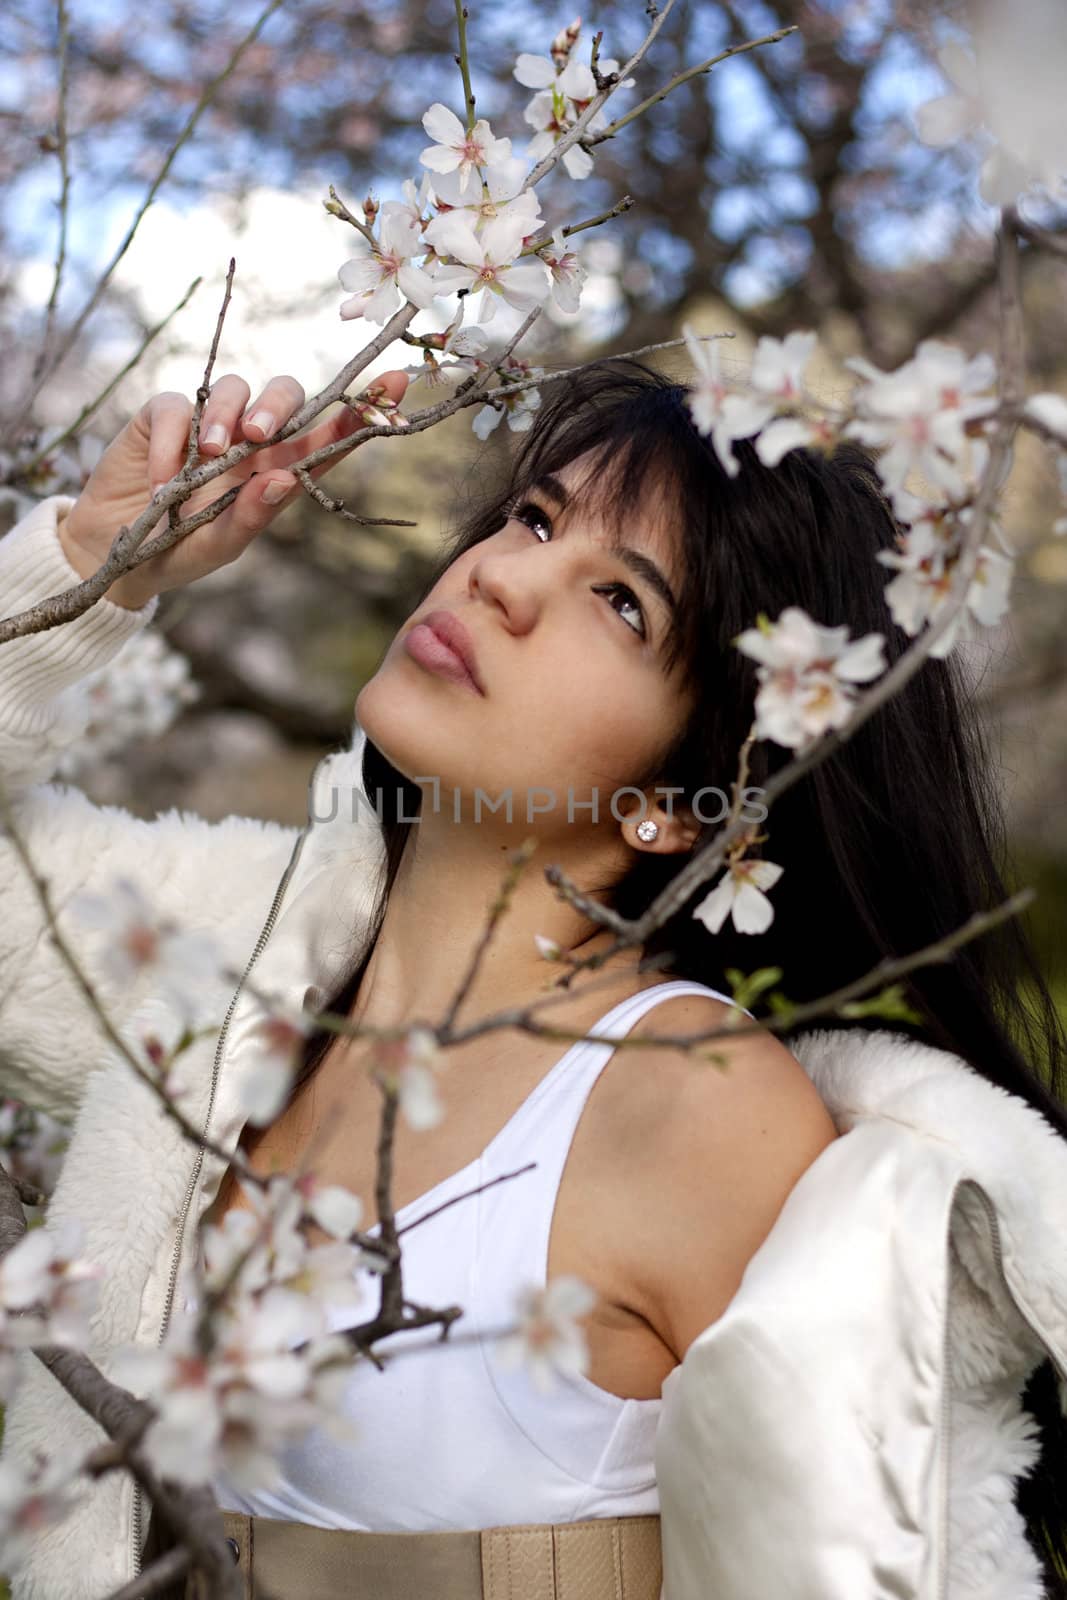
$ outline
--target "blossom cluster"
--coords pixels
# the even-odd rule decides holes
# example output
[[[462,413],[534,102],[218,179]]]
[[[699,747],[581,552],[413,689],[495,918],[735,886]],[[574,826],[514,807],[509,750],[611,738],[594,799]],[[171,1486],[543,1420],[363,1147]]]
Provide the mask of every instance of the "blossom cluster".
[[[486,351],[487,340],[463,340],[474,330],[460,328],[466,316],[489,324],[501,303],[524,315],[552,301],[563,314],[578,311],[586,270],[566,241],[568,229],[546,223],[534,187],[537,164],[584,119],[580,131],[592,135],[607,125],[602,107],[586,113],[599,92],[591,65],[579,60],[580,19],[558,33],[547,56],[520,53],[513,72],[518,82],[537,91],[525,110],[525,121],[534,131],[523,157],[513,153],[511,139],[497,136],[483,117],[467,126],[442,102],[431,104],[421,121],[432,142],[422,153],[423,181],[406,180],[402,200],[366,201],[353,255],[339,268],[338,279],[348,295],[340,307],[341,317],[384,324],[405,302],[427,311],[445,297],[460,296],[460,307],[440,348],[458,358],[443,369],[459,377]],[[528,427],[539,398],[533,388],[482,409],[474,419],[474,430],[484,439],[504,414],[515,432]],[[563,148],[558,165],[573,179],[583,179],[592,171],[593,158],[577,139]],[[417,374],[439,382],[443,368],[431,353],[432,337],[418,337],[428,354]],[[601,81],[618,75],[618,63],[610,59],[600,62]],[[516,379],[517,362],[498,366],[503,382]],[[613,90],[631,86],[629,80],[611,85]]]
[[[988,433],[999,415],[997,364],[985,353],[973,357],[939,340],[926,340],[897,370],[885,373],[860,357],[845,361],[858,380],[847,408],[828,408],[808,387],[807,373],[818,342],[810,330],[759,339],[749,368],[728,378],[723,371],[720,340],[683,329],[695,375],[688,402],[694,425],[708,439],[725,473],[734,478],[741,470],[734,446],[749,439],[762,466],[774,469],[796,447],[831,450],[840,439],[857,439],[872,452],[894,529],[893,543],[874,558],[893,573],[884,593],[894,624],[914,638],[951,608],[952,616],[928,651],[943,658],[955,648],[969,622],[992,627],[1008,609],[1015,560],[990,516],[989,523],[1002,548],[978,544],[960,606],[955,601],[957,569],[967,548],[977,495],[989,462]],[[764,617],[733,642],[757,664],[754,736],[799,751],[848,720],[860,685],[885,672],[885,635],[876,632],[850,642],[847,628],[824,625],[793,605],[774,622]],[[782,868],[740,855],[693,914],[716,933],[730,914],[738,931],[763,932],[774,914],[763,891],[776,882]],[[1056,450],[1064,494],[1067,499],[1067,401],[1052,393],[1029,397],[1024,416]],[[1067,532],[1066,517],[1055,524],[1055,532]]]
[[[86,723],[80,739],[63,751],[56,764],[56,775],[67,781],[75,781],[90,765],[115,755],[138,740],[155,737],[166,731],[185,708],[199,699],[200,689],[191,676],[188,659],[170,646],[159,631],[149,627],[131,636],[108,665],[87,676],[77,687],[85,705]]]

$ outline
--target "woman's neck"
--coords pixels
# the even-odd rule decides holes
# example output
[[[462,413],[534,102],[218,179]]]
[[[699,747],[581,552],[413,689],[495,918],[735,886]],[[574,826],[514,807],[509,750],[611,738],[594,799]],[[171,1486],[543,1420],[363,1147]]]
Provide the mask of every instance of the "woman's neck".
[[[368,1027],[440,1022],[464,983],[487,928],[489,910],[498,897],[508,869],[508,846],[486,838],[482,850],[473,849],[457,827],[450,836],[413,827],[353,1011],[354,1018]],[[456,1019],[460,1026],[486,1013],[527,1003],[548,988],[565,967],[541,957],[535,934],[555,941],[563,951],[582,958],[609,948],[615,936],[559,897],[544,878],[543,865],[561,858],[554,841],[550,851],[538,850],[521,875],[483,953]],[[603,881],[605,862],[587,861],[582,876],[560,861],[575,881]],[[606,965],[612,971],[636,969],[638,950],[617,952]]]

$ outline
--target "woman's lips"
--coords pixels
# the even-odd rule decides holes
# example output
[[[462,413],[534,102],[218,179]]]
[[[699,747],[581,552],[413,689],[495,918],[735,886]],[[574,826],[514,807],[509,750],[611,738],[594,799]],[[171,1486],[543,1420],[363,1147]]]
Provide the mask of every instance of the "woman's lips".
[[[482,694],[461,657],[438,637],[434,630],[425,623],[420,621],[404,636],[403,644],[406,651],[415,661],[429,670],[454,682],[463,684],[476,694]]]

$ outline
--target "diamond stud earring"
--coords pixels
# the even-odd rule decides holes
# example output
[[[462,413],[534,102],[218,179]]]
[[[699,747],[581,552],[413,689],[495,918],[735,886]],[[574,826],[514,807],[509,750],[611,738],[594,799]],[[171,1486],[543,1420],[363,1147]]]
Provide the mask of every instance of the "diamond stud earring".
[[[638,824],[636,828],[636,834],[644,843],[652,842],[658,836],[659,828],[657,823],[650,819],[645,819]]]

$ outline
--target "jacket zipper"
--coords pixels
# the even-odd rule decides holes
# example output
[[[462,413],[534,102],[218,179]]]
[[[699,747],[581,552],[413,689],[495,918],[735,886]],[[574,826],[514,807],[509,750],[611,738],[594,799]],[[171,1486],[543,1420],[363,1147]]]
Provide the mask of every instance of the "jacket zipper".
[[[301,832],[277,888],[266,920],[232,997],[221,1027],[215,1053],[209,1099],[203,1131],[206,1138],[214,1103],[220,1069],[230,1022],[248,976],[262,952],[274,927],[283,897],[289,884],[310,829],[310,825]],[[199,1145],[181,1209],[173,1251],[161,1327],[156,1346],[162,1346],[168,1328],[175,1294],[185,1228],[203,1161],[204,1149]],[[143,1499],[141,1486],[135,1482],[131,1530],[134,1577],[142,1571],[142,1511]],[[309,791],[313,792],[317,766],[309,783]]]
[[[942,1435],[943,1439],[941,1481],[940,1571],[938,1577],[938,1600],[947,1600],[948,1566],[949,1433],[950,1421],[949,1346],[949,1307],[950,1293],[947,1293],[944,1329],[942,1403]],[[989,1222],[994,1264],[1005,1290],[1022,1319],[1041,1343],[1060,1378],[1067,1380],[1067,1369],[1053,1350],[1052,1343],[1031,1314],[1020,1305],[1018,1297],[1009,1283],[1004,1269],[999,1221],[992,1201],[980,1184],[973,1180],[964,1180],[977,1194]]]

